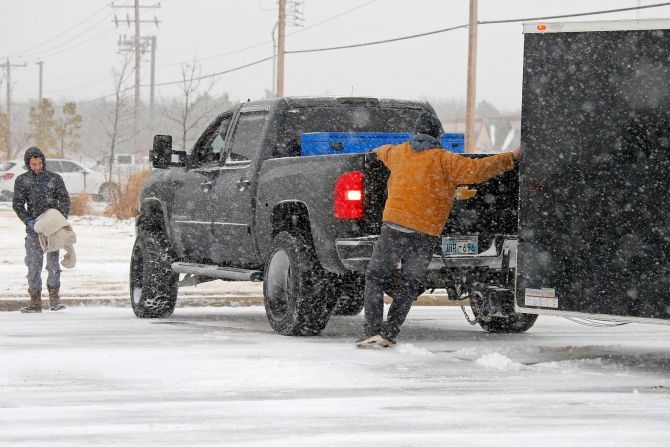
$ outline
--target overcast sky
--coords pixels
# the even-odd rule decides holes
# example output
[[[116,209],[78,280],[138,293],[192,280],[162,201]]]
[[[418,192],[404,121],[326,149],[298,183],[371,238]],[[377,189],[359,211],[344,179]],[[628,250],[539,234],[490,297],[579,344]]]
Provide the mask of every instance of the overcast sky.
[[[38,92],[38,59],[44,60],[44,96],[55,99],[85,100],[112,93],[111,69],[119,63],[117,39],[134,31],[124,23],[115,28],[113,17],[125,18],[133,9],[111,8],[108,0],[0,0],[0,55],[4,64],[8,55],[12,64],[28,63],[11,71],[14,102],[36,99]],[[394,97],[413,99],[466,97],[467,29],[459,30],[398,42],[352,49],[303,54],[286,55],[285,95],[344,95]],[[275,0],[162,0],[160,9],[142,9],[142,20],[160,19],[159,26],[143,22],[141,34],[158,36],[156,83],[180,80],[180,64],[197,58],[202,66],[202,74],[210,74],[241,66],[272,55],[272,30],[277,18]],[[345,45],[393,38],[465,24],[468,17],[468,0],[303,0],[304,28],[287,27],[286,51]],[[523,36],[521,23],[479,26],[477,98],[488,100],[501,109],[512,110],[520,108]],[[658,0],[479,0],[479,20],[491,20],[547,16],[655,4]],[[218,77],[212,93],[228,92],[234,100],[260,99],[266,90],[272,90],[272,60]],[[670,17],[670,7],[666,7],[565,20],[602,20]],[[141,68],[142,83],[149,83],[149,53],[143,56]],[[166,97],[178,94],[174,86],[157,88],[157,95]],[[3,73],[0,94],[0,106],[4,111],[6,81]],[[133,5],[131,0],[116,0],[115,5]],[[142,88],[143,99],[148,99],[149,88]],[[141,5],[155,5],[152,1],[144,0]]]

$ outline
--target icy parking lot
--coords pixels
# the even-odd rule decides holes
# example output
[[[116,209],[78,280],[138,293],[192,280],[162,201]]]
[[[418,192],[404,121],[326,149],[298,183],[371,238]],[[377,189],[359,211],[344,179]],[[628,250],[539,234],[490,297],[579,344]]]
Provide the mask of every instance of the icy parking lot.
[[[352,345],[362,322],[362,317],[334,317],[322,337],[296,338],[278,336],[269,329],[262,307],[179,308],[169,320],[139,320],[128,309],[92,306],[70,308],[66,312],[25,315],[14,312],[0,312],[0,444],[23,445],[293,445],[515,445],[533,443],[544,445],[667,445],[670,411],[670,330],[667,326],[633,325],[611,328],[582,327],[560,318],[541,318],[529,333],[516,335],[491,335],[465,324],[457,307],[414,307],[397,347],[382,350],[361,350]]]
[[[561,318],[541,317],[528,334],[492,335],[467,325],[458,307],[414,307],[396,346],[385,350],[361,350],[352,346],[362,327],[362,317],[333,317],[322,336],[310,338],[281,337],[270,330],[262,307],[192,307],[188,305],[227,301],[234,305],[259,299],[260,284],[214,282],[180,291],[180,306],[168,320],[139,320],[128,307],[94,306],[95,301],[116,303],[127,298],[128,259],[133,239],[133,224],[100,217],[72,218],[77,234],[78,267],[63,272],[63,295],[73,303],[64,313],[24,314],[0,311],[0,445],[269,445],[311,446],[318,445],[532,445],[553,446],[666,445],[670,432],[670,325],[632,325],[602,328],[584,327]],[[2,243],[0,304],[26,299],[23,257],[23,227],[6,204],[0,204],[0,239]]]

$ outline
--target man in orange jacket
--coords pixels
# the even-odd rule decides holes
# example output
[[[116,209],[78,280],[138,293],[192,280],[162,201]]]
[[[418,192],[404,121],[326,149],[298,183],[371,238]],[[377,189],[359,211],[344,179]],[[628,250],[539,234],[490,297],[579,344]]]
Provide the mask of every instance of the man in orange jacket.
[[[520,157],[520,146],[512,151],[477,159],[464,157],[440,148],[441,124],[433,114],[422,112],[415,123],[415,135],[407,142],[397,145],[386,145],[372,150],[391,172],[387,185],[388,195],[384,210],[382,230],[367,268],[365,287],[365,314],[364,337],[356,342],[358,347],[377,346],[387,347],[395,344],[395,340],[414,300],[418,295],[422,278],[432,258],[432,254],[449,216],[457,186],[482,183],[499,174],[514,168],[514,161]],[[390,279],[397,273],[400,264],[400,286],[388,311],[387,321],[383,322],[383,293]]]

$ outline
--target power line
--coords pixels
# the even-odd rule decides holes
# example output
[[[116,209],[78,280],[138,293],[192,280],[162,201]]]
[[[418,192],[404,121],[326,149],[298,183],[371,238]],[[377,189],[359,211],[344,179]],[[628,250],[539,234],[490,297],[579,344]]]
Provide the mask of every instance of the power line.
[[[323,20],[306,27],[300,29],[287,34],[287,36],[297,34],[331,21],[338,18],[369,5],[370,4],[375,2],[377,0],[371,0],[358,6],[342,12],[336,15]]]
[[[670,2],[665,2],[635,7],[621,8],[551,16],[509,19],[486,21],[479,21],[478,24],[485,25],[543,20],[596,15],[637,10],[670,6]],[[447,32],[459,29],[467,28],[467,24],[457,26],[395,38],[376,41],[341,46],[311,49],[286,51],[285,54],[297,54],[328,51],[361,47],[389,43],[423,37]],[[200,80],[219,76],[254,66],[273,59],[273,57],[269,56],[246,64],[222,71],[194,78],[193,80]],[[155,84],[155,86],[166,86],[179,84],[184,81],[176,81],[164,82]],[[111,94],[95,99],[95,100],[108,98],[115,95]],[[127,91],[133,87],[122,90]],[[142,87],[148,87],[145,83]],[[259,44],[252,47],[261,45]]]
[[[98,14],[107,8],[107,5],[105,5],[78,23],[65,30],[54,36],[38,44],[18,52],[11,55],[11,56],[15,56],[20,54],[24,54],[47,43],[50,43],[54,40],[63,35],[71,31],[85,23],[90,19]]]
[[[48,53],[54,51],[59,49],[66,44],[80,37],[96,27],[108,19],[112,15],[109,14],[81,32],[77,34],[62,42],[47,48],[38,52],[35,52],[22,55],[22,57],[34,57],[35,55],[43,57],[47,57],[47,55],[58,54],[59,53]],[[46,55],[44,53],[48,54]]]
[[[219,72],[214,73],[193,78],[192,81],[200,80],[214,77],[229,73],[253,66],[273,59],[273,55],[247,64]],[[155,86],[163,86],[181,84],[184,80],[178,80],[180,81],[175,81],[159,83],[156,83]],[[140,85],[143,87],[147,87],[149,85]]]
[[[188,46],[179,48],[171,52],[164,55],[164,56],[168,56],[176,54],[182,52],[187,49],[192,48],[203,43],[211,41],[231,34],[262,22],[275,17],[273,16],[266,16],[262,18],[239,26],[224,33],[216,35],[206,39],[200,41]],[[158,66],[171,66],[180,65],[185,62],[179,62],[177,63],[171,63],[160,65]],[[268,42],[264,42],[264,44]]]
[[[662,3],[659,3],[641,6],[614,9],[568,14],[543,17],[535,17],[519,19],[513,19],[489,21],[480,21],[479,24],[493,24],[510,23],[524,21],[530,21],[545,20],[565,18],[585,16],[598,15],[608,13],[625,12],[629,11],[670,6],[670,2],[666,2]]]
[[[286,51],[285,54],[297,54],[328,51],[369,46],[406,40],[467,28],[467,24],[457,26],[395,38],[369,42],[332,47],[312,49]],[[479,21],[478,24],[484,25],[542,20],[547,20],[561,18],[585,16],[604,14],[609,13],[670,6],[670,2],[634,7],[605,10],[594,11],[579,13],[552,16],[523,18],[498,20],[492,21]],[[195,78],[192,80],[198,80],[218,76],[236,71],[256,65],[272,59],[272,57],[257,60],[250,63],[223,71]],[[156,84],[158,86],[176,85],[184,81],[173,81]]]
[[[86,44],[116,30],[112,28],[104,31],[84,41],[78,43],[66,48],[50,53],[41,56],[41,59],[45,59],[57,55],[61,54],[68,51]]]
[[[377,0],[371,0],[366,3],[342,12],[311,25],[287,34],[289,36],[299,33],[318,26],[328,22],[362,8],[376,1]],[[263,46],[269,43],[272,43],[272,40],[267,40],[249,46],[227,52],[205,57],[199,59],[200,62],[218,58],[238,53]],[[158,65],[158,67],[164,67],[182,65],[191,61],[181,61],[183,62],[170,63]]]
[[[422,33],[414,34],[390,39],[346,45],[312,49],[286,51],[287,54],[297,54],[329,51],[362,47],[395,42],[448,32],[454,30],[468,28],[467,24]],[[478,25],[484,25],[532,21],[587,16],[636,10],[661,7],[666,6],[670,6],[670,2],[661,3],[642,6],[605,10],[541,17],[531,17],[489,21],[478,21]]]

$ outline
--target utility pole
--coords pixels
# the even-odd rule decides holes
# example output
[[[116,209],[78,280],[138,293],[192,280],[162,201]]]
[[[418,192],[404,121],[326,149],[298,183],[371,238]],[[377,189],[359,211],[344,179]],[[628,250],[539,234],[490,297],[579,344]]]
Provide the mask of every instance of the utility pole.
[[[23,64],[11,64],[8,57],[5,64],[0,64],[0,67],[6,68],[6,79],[7,87],[6,91],[7,97],[6,99],[7,103],[7,132],[6,136],[7,154],[8,159],[12,158],[11,157],[11,67],[25,67],[28,65],[24,62]]]
[[[277,29],[279,22],[277,21],[274,25],[272,32],[273,48],[273,56],[272,79],[272,93],[277,97],[277,84],[276,80],[277,70],[277,43],[275,37],[275,33]]]
[[[150,115],[152,120],[153,120],[155,93],[155,66],[156,44],[156,36],[151,36],[150,41],[151,39],[151,64],[150,87]]]
[[[468,60],[467,83],[466,120],[465,143],[465,153],[475,152],[476,137],[474,126],[476,103],[476,74],[477,40],[478,0],[470,0],[468,36]]]
[[[40,103],[41,104],[42,99],[43,95],[42,96],[43,90],[43,67],[44,63],[43,61],[39,61],[35,64],[39,66],[39,80],[38,101],[38,107]]]
[[[135,33],[134,38],[135,60],[135,77],[134,100],[134,111],[133,115],[134,119],[133,130],[133,152],[137,147],[137,136],[139,129],[139,118],[140,96],[140,26],[139,0],[134,0],[134,15]]]
[[[285,40],[285,26],[286,0],[279,0],[278,35],[278,52],[277,75],[277,82],[276,93],[277,97],[284,97],[284,74]]]
[[[273,51],[272,84],[272,93],[276,96],[283,96],[283,79],[284,67],[282,62],[282,94],[278,94],[278,89],[277,74],[279,70],[277,66],[278,44],[275,34],[280,24],[281,19],[283,16],[283,23],[284,37],[282,37],[282,42],[285,42],[285,30],[286,26],[300,27],[304,26],[304,17],[302,7],[303,0],[284,0],[280,1],[279,20],[275,23],[272,31]],[[284,52],[284,48],[281,51],[283,62]],[[281,8],[283,2],[283,15]]]
[[[135,71],[134,101],[133,122],[133,150],[137,149],[137,137],[139,130],[140,87],[140,63],[141,55],[144,51],[141,45],[142,40],[140,36],[140,23],[145,22],[154,23],[157,27],[159,22],[154,16],[154,20],[140,20],[140,8],[160,8],[160,4],[149,6],[140,5],[140,0],[134,0],[134,6],[117,6],[112,2],[110,6],[113,8],[134,8],[134,19],[131,20],[129,15],[126,16],[126,23],[130,26],[131,21],[134,25],[133,48],[134,53]],[[119,20],[115,14],[113,22],[118,26]]]

